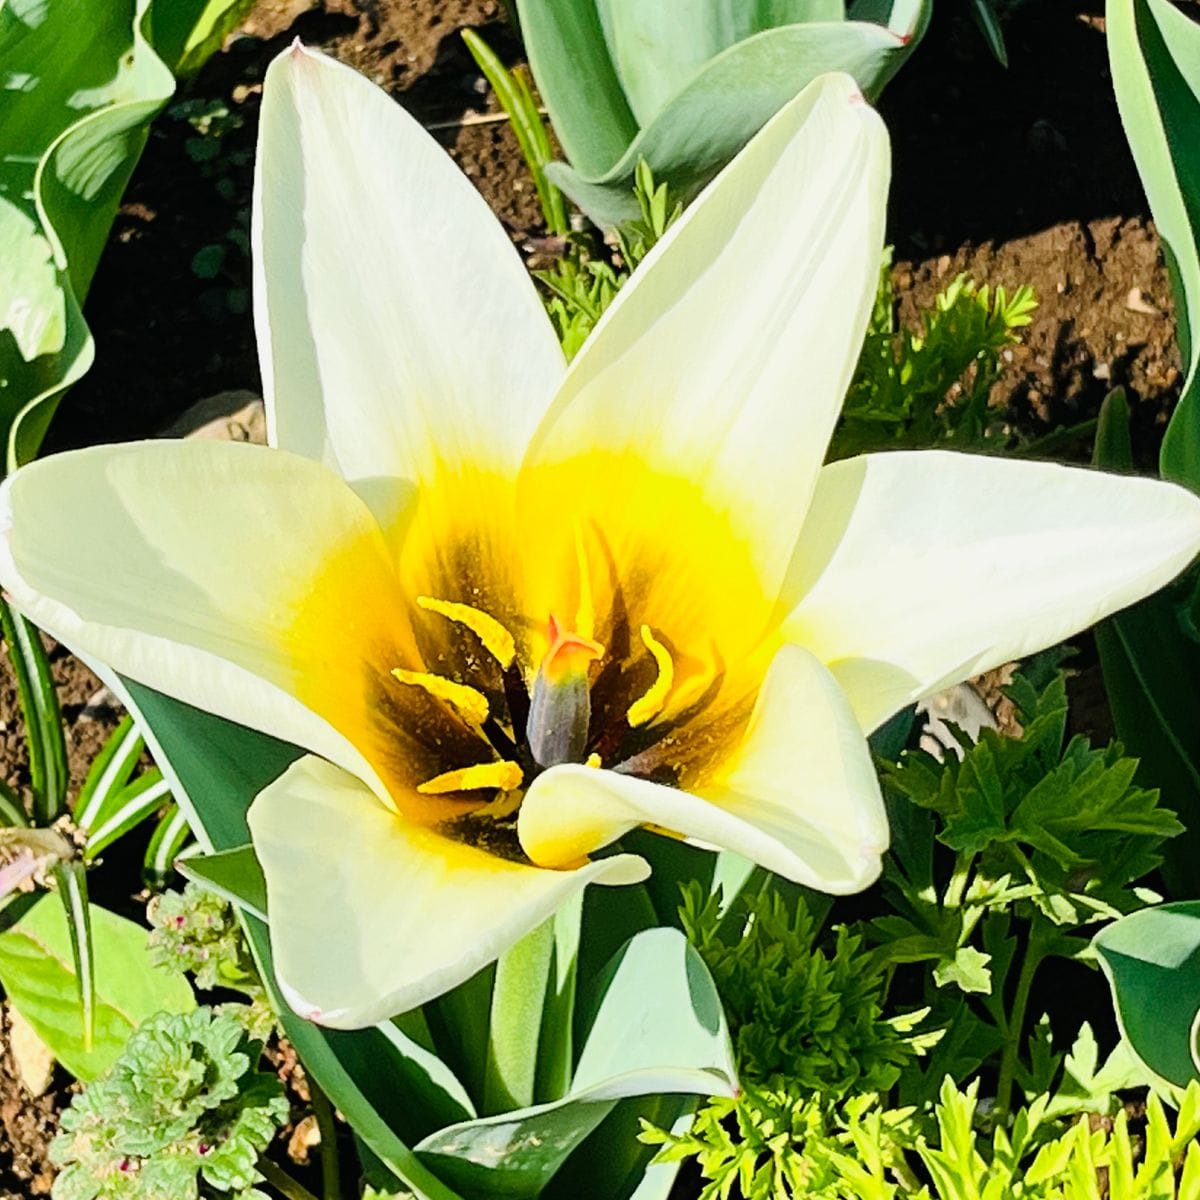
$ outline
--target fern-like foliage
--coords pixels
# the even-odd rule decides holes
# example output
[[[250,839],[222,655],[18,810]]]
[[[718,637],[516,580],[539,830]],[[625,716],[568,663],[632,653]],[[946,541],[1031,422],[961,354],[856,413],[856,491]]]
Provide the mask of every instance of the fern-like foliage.
[[[599,252],[593,240],[587,235],[575,234],[568,238],[566,253],[550,269],[533,272],[547,293],[546,306],[568,359],[573,358],[607,307],[638,265],[682,212],[682,205],[672,198],[666,183],[656,184],[650,166],[643,159],[636,168],[634,192],[640,208],[639,219],[621,224],[614,233],[620,266],[614,266],[607,256]]]
[[[917,330],[897,330],[894,320],[889,254],[885,259],[872,319],[829,457],[837,459],[875,449],[908,446],[974,446],[997,434],[997,420],[988,405],[988,395],[1000,372],[1003,350],[1019,341],[1019,330],[1028,325],[1038,304],[1031,288],[1023,285],[1010,294],[1004,287],[988,288],[960,274],[935,300],[933,308],[921,314]]]
[[[913,1052],[902,1032],[883,1015],[886,983],[879,956],[864,948],[862,937],[839,927],[829,947],[818,943],[818,927],[801,897],[792,909],[773,891],[761,893],[746,903],[743,921],[732,939],[721,936],[720,895],[706,895],[697,884],[687,885],[680,914],[684,929],[708,967],[720,992],[732,1030],[740,1075],[746,1080],[766,1082],[786,1078],[798,1091],[839,1098],[853,1091],[884,1091],[893,1085]]]

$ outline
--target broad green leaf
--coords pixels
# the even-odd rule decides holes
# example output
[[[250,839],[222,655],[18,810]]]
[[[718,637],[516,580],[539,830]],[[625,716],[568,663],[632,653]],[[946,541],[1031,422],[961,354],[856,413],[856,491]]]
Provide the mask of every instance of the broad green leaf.
[[[604,174],[620,159],[639,130],[622,89],[608,51],[594,0],[516,0],[522,35],[530,66],[558,138],[574,168],[588,176]]]
[[[807,23],[844,21],[845,12],[841,0],[728,0],[660,0],[650,5],[641,0],[595,0],[609,52],[627,99],[640,126],[647,127],[671,98],[688,84],[712,57],[755,34],[781,26]]]
[[[416,1159],[408,1144],[470,1113],[462,1088],[442,1064],[392,1030],[371,1029],[349,1032],[325,1030],[296,1016],[281,998],[274,978],[267,929],[263,922],[243,911],[242,918],[255,957],[285,1031],[317,1083],[383,1165],[425,1200],[463,1200]],[[208,714],[115,675],[100,664],[91,664],[137,718],[149,745],[201,845],[212,851],[236,851],[249,842],[245,814],[256,793],[301,753],[296,748]],[[222,864],[231,868],[232,854]]]
[[[1163,476],[1200,491],[1200,25],[1164,0],[1107,0],[1106,23],[1110,64],[1121,117],[1161,240],[1175,287],[1181,351],[1185,366],[1185,383],[1161,449],[1160,468]]]
[[[76,3],[9,4],[0,8],[0,59],[6,68],[5,110],[0,126],[0,198],[27,218],[23,227],[8,218],[0,223],[0,260],[5,262],[7,330],[0,329],[0,434],[6,439],[9,468],[35,454],[59,395],[90,366],[94,348],[80,309],[122,193],[145,141],[147,123],[173,91],[173,79],[141,33],[150,0],[80,0]],[[53,254],[54,287],[47,278],[47,259],[31,251],[28,221]],[[24,313],[21,330],[13,330],[13,307]]]
[[[1092,943],[1112,988],[1121,1029],[1135,1051],[1152,1071],[1180,1087],[1200,1077],[1200,1060],[1197,1055],[1197,1022],[1200,1011],[1200,902],[1189,901],[1145,909],[1125,917],[1104,928]]]
[[[237,907],[265,922],[267,918],[266,886],[261,867],[250,843],[235,849],[205,854],[192,855],[176,864],[184,877],[228,900]]]
[[[154,757],[168,776],[186,780],[186,794],[176,796],[201,844],[209,849],[230,850],[246,845],[250,840],[245,815],[255,795],[300,756],[298,748],[229,722],[129,680],[113,681],[111,674],[98,667],[98,673],[124,697],[128,697],[127,706],[139,716]],[[197,810],[194,798],[201,798],[202,810]]]
[[[687,201],[718,172],[780,108],[823,72],[842,71],[854,76],[867,98],[875,98],[915,46],[918,31],[906,38],[870,22],[843,22],[787,26],[762,32],[724,50],[706,64],[634,138],[614,165],[600,172],[588,172],[580,160],[549,164],[546,175],[598,224],[606,228],[639,215],[631,184],[639,160],[646,159],[657,181],[667,183],[673,196]],[[557,110],[542,86],[557,130]],[[920,12],[921,23],[928,18],[927,4]]]
[[[134,1028],[156,1012],[189,1012],[196,1002],[183,974],[152,965],[147,949],[148,930],[94,904],[90,908],[95,984],[94,1038],[91,1050],[86,1049],[74,967],[70,933],[58,896],[43,896],[12,928],[0,934],[0,980],[10,1001],[71,1073],[87,1082],[106,1072]]]
[[[18,353],[26,361],[62,350],[66,336],[65,300],[58,283],[52,248],[32,219],[9,201],[0,197],[0,315],[0,332],[7,330],[15,340]]]
[[[254,8],[255,0],[154,0],[151,10],[151,39],[155,49],[173,73],[182,79],[193,75]]]
[[[285,1033],[314,1079],[380,1163],[422,1200],[465,1200],[419,1160],[398,1133],[413,1125],[441,1125],[439,1104],[453,1104],[455,1099],[439,1086],[431,1073],[425,1076],[426,1087],[410,1068],[415,1064],[419,1073],[424,1063],[397,1055],[393,1040],[374,1028],[350,1033],[325,1030],[296,1016],[281,999],[275,984],[266,925],[252,917],[242,917],[253,951]]]
[[[468,1197],[537,1197],[570,1155],[607,1118],[621,1099],[644,1096],[732,1094],[736,1086],[731,1044],[716,989],[702,961],[679,931],[651,928],[636,935],[614,957],[599,982],[603,997],[581,1054],[570,1093],[560,1101],[462,1123],[439,1131],[417,1145],[421,1158]]]
[[[1159,788],[1164,806],[1176,812],[1184,826],[1184,833],[1163,844],[1163,872],[1174,896],[1200,896],[1200,747],[1193,732],[1200,728],[1200,647],[1188,626],[1194,625],[1175,587],[1150,597],[1097,625],[1095,633],[1109,705],[1118,735],[1129,753],[1140,760],[1138,779],[1145,786]],[[1094,456],[1096,465],[1112,471],[1133,469],[1129,406],[1123,389],[1114,389],[1105,399],[1100,412]]]
[[[528,934],[501,956],[497,963],[492,995],[484,1097],[484,1112],[506,1112],[533,1104],[540,1047],[539,1043],[555,943],[553,918]]]

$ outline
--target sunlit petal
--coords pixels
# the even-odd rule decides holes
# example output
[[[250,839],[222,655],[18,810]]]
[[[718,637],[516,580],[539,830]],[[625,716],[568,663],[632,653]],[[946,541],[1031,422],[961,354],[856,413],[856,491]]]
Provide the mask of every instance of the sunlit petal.
[[[388,521],[391,478],[428,481],[438,463],[478,463],[504,468],[513,466],[563,374],[564,358],[527,271],[487,205],[442,148],[399,105],[357,72],[297,44],[272,63],[265,81],[256,176],[254,221],[255,313],[271,441],[334,466]]]
[[[889,835],[879,787],[865,740],[837,683],[812,655],[797,646],[786,646],[773,659],[742,744],[718,775],[701,786],[697,795],[613,771],[577,766],[559,766],[535,779],[518,815],[521,845],[533,860],[549,865],[573,861],[642,824],[653,824],[673,833],[734,851],[785,877],[835,894],[860,890],[876,878]]]
[[[300,1013],[328,1026],[351,1028],[372,1024],[417,1006],[464,981],[539,924],[588,883],[626,884],[643,880],[648,870],[641,859],[624,854],[560,872],[527,866],[449,840],[432,831],[409,824],[381,804],[360,782],[326,762],[311,757],[300,760],[258,797],[248,813],[255,849],[265,871],[274,965],[289,1002]]]
[[[778,114],[687,211],[632,276],[575,360],[526,461],[534,473],[584,452],[637,457],[653,472],[693,480],[747,541],[769,591],[778,582],[802,521],[820,463],[854,367],[877,283],[888,173],[888,148],[885,127],[847,76],[821,78]]]
[[[870,730],[907,703],[957,681],[1047,647],[1163,586],[1200,551],[1200,500],[1182,488],[1160,482],[1055,465],[935,452],[896,452],[848,460],[825,467],[798,547],[786,593],[798,602],[783,626],[784,635],[807,646],[826,664],[847,691],[863,728]]]
[[[128,677],[219,715],[309,748],[375,781],[354,731],[366,722],[361,674],[371,655],[388,665],[399,661],[399,651],[383,642],[399,636],[405,624],[383,538],[369,511],[345,484],[319,464],[298,456],[244,444],[196,441],[107,446],[45,458],[9,477],[0,493],[0,573],[15,604],[52,635]]]

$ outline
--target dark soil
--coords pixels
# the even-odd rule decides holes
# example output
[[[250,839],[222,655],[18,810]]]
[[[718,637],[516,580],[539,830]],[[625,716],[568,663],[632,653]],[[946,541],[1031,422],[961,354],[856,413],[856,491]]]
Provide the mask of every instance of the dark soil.
[[[906,322],[961,270],[992,286],[1032,284],[1042,302],[1021,346],[1014,349],[994,395],[1017,428],[1035,434],[1092,417],[1111,385],[1129,386],[1140,456],[1149,463],[1180,382],[1168,290],[1146,204],[1119,123],[1106,61],[1101,0],[1042,0],[1020,7],[1007,29],[1010,69],[997,66],[959,5],[939,4],[929,37],[885,95],[881,106],[892,133],[895,157],[890,226],[900,318]],[[477,26],[506,61],[516,61],[520,44],[501,18],[500,0],[263,0],[249,21],[156,123],[92,288],[86,312],[97,341],[97,366],[62,402],[46,451],[157,434],[198,400],[226,390],[259,387],[249,306],[249,263],[245,248],[253,147],[263,71],[272,57],[297,35],[376,79],[436,134],[480,189],[521,248],[529,253],[541,231],[535,195],[508,126],[477,119],[496,107],[456,32]],[[0,1197],[44,1194],[50,1177],[43,1155],[62,1091],[32,1101],[16,1078],[0,1031]],[[84,709],[100,685],[76,660],[58,650],[53,659],[70,731],[72,785],[77,787],[115,719]],[[17,788],[28,782],[14,686],[0,663],[0,775]],[[1093,667],[1082,696],[1092,727],[1103,736],[1107,716]],[[1066,452],[1084,458],[1090,448],[1086,440]],[[206,112],[213,119],[206,137],[197,128]]]

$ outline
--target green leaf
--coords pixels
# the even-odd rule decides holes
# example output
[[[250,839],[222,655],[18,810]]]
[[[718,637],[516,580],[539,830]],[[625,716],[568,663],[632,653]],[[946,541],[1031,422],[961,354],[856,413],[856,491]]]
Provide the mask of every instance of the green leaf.
[[[226,37],[237,28],[254,7],[255,0],[154,0],[151,10],[152,41],[156,50],[176,76],[183,78],[193,75],[220,46]]]
[[[530,90],[521,76],[507,69],[483,39],[472,30],[464,30],[461,35],[470,53],[488,81],[509,120],[535,184],[547,229],[553,234],[565,237],[570,231],[562,193],[546,179],[545,166],[553,157],[549,136]]]
[[[92,762],[83,785],[72,806],[75,823],[85,831],[89,831],[99,818],[101,808],[126,785],[137,765],[144,743],[131,717],[126,715],[106,741]]]
[[[144,772],[138,779],[122,788],[101,807],[84,847],[84,856],[89,862],[116,841],[159,810],[171,799],[170,786],[156,767]]]
[[[768,30],[735,44],[709,60],[684,88],[676,93],[647,127],[640,129],[616,162],[602,170],[589,169],[584,160],[572,156],[572,164],[552,163],[546,173],[595,223],[607,229],[640,215],[631,189],[638,160],[647,160],[657,180],[668,184],[674,197],[687,201],[758,132],[762,125],[818,75],[832,70],[850,73],[869,98],[875,98],[914,47],[929,13],[925,0],[907,40],[876,24],[852,22],[794,25]],[[560,130],[558,110],[530,50],[534,71],[568,156],[572,151]]]
[[[1200,1060],[1197,1055],[1197,1022],[1200,1011],[1200,902],[1189,901],[1145,909],[1125,917],[1103,929],[1092,942],[1112,989],[1118,1017],[1124,1034],[1136,1052],[1153,1072],[1180,1086],[1200,1077]]]
[[[1094,464],[1107,470],[1119,472],[1130,472],[1134,469],[1130,424],[1130,409],[1124,388],[1117,387],[1110,391],[1104,399],[1099,412],[1093,458]]]
[[[1200,26],[1165,0],[1108,0],[1106,22],[1110,64],[1120,114],[1152,212],[1175,288],[1181,352],[1185,367],[1185,379],[1179,403],[1170,423],[1161,449],[1160,468],[1163,476],[1200,491],[1200,131]]]
[[[152,886],[159,887],[164,885],[173,868],[174,861],[189,839],[190,833],[186,818],[176,802],[172,801],[167,810],[159,820],[148,844],[143,861],[143,873]]]
[[[263,922],[243,911],[242,918],[256,962],[286,1034],[321,1089],[386,1168],[428,1200],[463,1200],[417,1159],[408,1144],[463,1116],[465,1093],[441,1063],[390,1028],[346,1032],[325,1030],[296,1016],[283,1001],[275,981],[267,928]],[[245,814],[255,795],[302,753],[297,748],[219,718],[117,676],[96,663],[98,673],[121,698],[140,723],[150,747],[202,846],[215,851],[237,851],[250,839]],[[233,855],[223,865],[232,866]]]
[[[10,929],[0,934],[0,979],[11,1002],[65,1067],[84,1082],[103,1074],[114,1061],[132,1030],[149,1016],[161,1011],[184,1013],[196,1005],[190,988],[182,974],[152,965],[147,949],[147,930],[94,904],[89,907],[94,957],[95,993],[94,1038],[91,1050],[86,1049],[74,968],[70,932],[58,897],[44,896]]]
[[[33,815],[41,824],[53,821],[61,812],[65,803],[69,777],[66,745],[60,708],[47,655],[38,629],[13,610],[0,597],[0,626],[16,678],[29,755],[30,780],[33,793]]]
[[[8,329],[0,329],[0,436],[6,443],[9,468],[34,456],[61,392],[89,368],[95,351],[80,309],[124,189],[145,142],[148,122],[173,92],[174,79],[142,35],[149,0],[80,0],[74,4],[50,3],[0,6],[0,55],[8,80],[0,157],[0,198],[8,215],[0,223],[0,255],[11,300],[25,312],[16,331],[9,310]],[[32,238],[42,240],[54,254],[49,261]],[[14,207],[27,219],[18,223],[10,213]],[[53,288],[47,274],[48,262],[54,270]]]
[[[77,994],[80,1006],[83,1048],[90,1053],[94,1045],[95,1005],[95,982],[93,948],[87,885],[86,867],[81,861],[58,862],[53,871],[70,939]]]
[[[497,963],[491,1003],[490,1031],[484,1092],[484,1111],[501,1112],[527,1107],[533,1103],[539,1051],[539,1039],[554,949],[554,921],[550,919],[528,934],[501,956]]]
[[[530,66],[564,151],[577,170],[588,176],[603,174],[616,163],[636,136],[638,128],[611,61],[594,0],[516,0],[521,29]]]
[[[238,908],[265,922],[267,918],[267,904],[265,878],[252,846],[248,844],[234,849],[207,854],[194,854],[176,864],[181,874],[206,889],[228,900]]]
[[[971,14],[992,52],[1001,65],[1008,67],[1008,59],[1003,31],[998,17],[989,0],[971,0]]]
[[[716,988],[701,959],[678,931],[664,928],[641,931],[623,947],[609,964],[600,985],[603,997],[580,1057],[570,1093],[557,1102],[464,1122],[438,1131],[417,1145],[419,1157],[468,1197],[537,1197],[572,1152],[607,1118],[620,1099],[637,1096],[733,1094],[736,1086],[731,1043]]]

